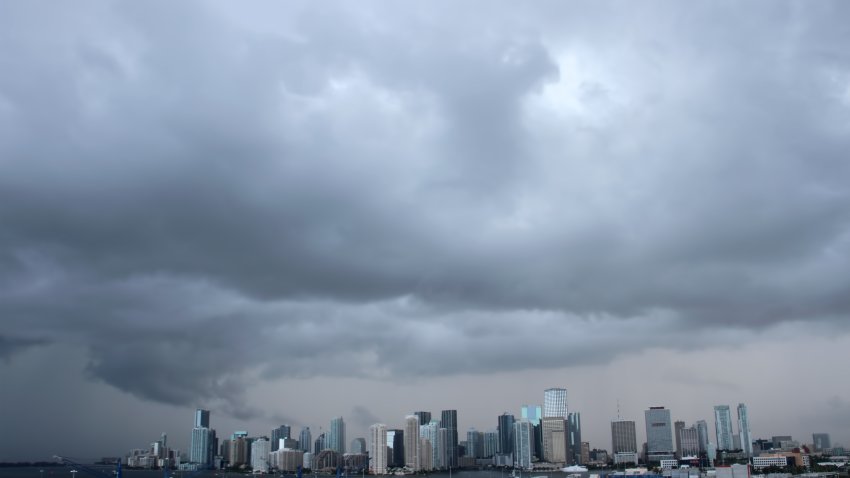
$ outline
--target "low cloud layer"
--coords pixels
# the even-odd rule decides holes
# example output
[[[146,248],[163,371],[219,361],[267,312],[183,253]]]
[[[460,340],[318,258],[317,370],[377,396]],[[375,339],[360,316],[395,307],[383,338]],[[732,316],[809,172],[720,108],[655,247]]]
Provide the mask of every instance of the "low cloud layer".
[[[846,4],[826,2],[801,8],[793,3],[721,4],[655,4],[634,18],[606,3],[539,5],[539,11],[504,5],[439,5],[425,10],[409,5],[270,6],[268,11],[228,11],[229,5],[159,3],[58,6],[53,19],[22,1],[0,6],[0,59],[0,318],[0,358],[10,362],[21,349],[48,342],[73,343],[89,350],[89,376],[144,399],[171,404],[218,403],[240,417],[256,415],[243,403],[249,385],[281,377],[336,376],[394,379],[605,363],[624,353],[676,345],[704,331],[735,339],[781,323],[814,323],[846,334],[850,307],[850,59]]]

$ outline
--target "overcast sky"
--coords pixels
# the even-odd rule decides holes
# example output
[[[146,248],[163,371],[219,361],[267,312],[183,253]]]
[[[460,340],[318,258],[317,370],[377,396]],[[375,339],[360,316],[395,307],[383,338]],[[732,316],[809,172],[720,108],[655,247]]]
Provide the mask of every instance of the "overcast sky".
[[[119,455],[168,433],[173,447],[187,449],[194,407],[208,407],[220,437],[241,429],[262,436],[281,423],[327,429],[330,418],[341,414],[349,424],[348,442],[377,420],[398,428],[413,410],[457,409],[459,429],[493,430],[497,414],[541,401],[545,387],[566,387],[592,447],[611,449],[609,421],[618,414],[636,420],[643,441],[643,409],[666,404],[675,419],[713,421],[712,405],[748,403],[754,438],[787,433],[804,443],[819,431],[850,447],[850,385],[846,373],[850,343],[850,11],[848,2],[253,2],[34,2],[0,1],[0,429],[5,437],[0,460]]]

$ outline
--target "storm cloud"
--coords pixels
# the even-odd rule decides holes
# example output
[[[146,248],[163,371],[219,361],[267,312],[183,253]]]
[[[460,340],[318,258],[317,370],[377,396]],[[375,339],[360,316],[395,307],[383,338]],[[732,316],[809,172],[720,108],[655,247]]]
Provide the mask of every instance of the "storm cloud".
[[[635,11],[610,3],[481,4],[262,4],[248,10],[209,2],[92,2],[52,5],[49,15],[33,2],[7,2],[0,6],[0,250],[0,357],[10,364],[16,353],[42,343],[74,344],[86,350],[88,376],[143,399],[174,405],[216,403],[235,416],[258,416],[245,399],[252,386],[285,377],[350,377],[395,380],[602,364],[649,349],[711,346],[689,339],[704,330],[741,343],[782,324],[815,325],[846,335],[850,308],[850,37],[847,3],[648,2]],[[356,405],[356,416],[372,419],[372,410]]]

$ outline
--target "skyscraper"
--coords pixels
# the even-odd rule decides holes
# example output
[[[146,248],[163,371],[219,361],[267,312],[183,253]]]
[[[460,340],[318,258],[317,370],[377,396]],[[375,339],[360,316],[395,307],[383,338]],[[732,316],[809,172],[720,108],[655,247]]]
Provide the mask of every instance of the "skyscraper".
[[[830,435],[827,433],[813,433],[813,444],[815,451],[819,452],[828,449],[832,448]]]
[[[532,463],[533,431],[533,426],[528,419],[524,419],[514,423],[514,440],[513,438],[515,460],[514,461],[515,466],[524,469],[531,469]]]
[[[703,420],[696,421],[696,426],[698,434],[699,444],[699,453],[707,453],[709,447],[709,443],[707,423]]]
[[[299,435],[299,445],[301,450],[305,452],[310,452],[310,447],[312,443],[312,437],[311,432],[309,426],[307,426],[302,428]]]
[[[645,417],[647,437],[647,455],[646,460],[649,462],[655,462],[665,459],[672,459],[674,455],[674,448],[670,410],[668,410],[663,407],[650,407],[645,413]]]
[[[388,455],[387,459],[388,463],[388,466],[397,467],[403,467],[405,463],[404,431],[400,429],[387,429],[387,444],[392,450],[392,455]]]
[[[405,465],[412,470],[417,471],[421,470],[419,455],[420,449],[420,434],[419,430],[420,424],[420,417],[416,415],[408,415],[405,419],[404,441]]]
[[[539,405],[528,405],[524,404],[521,408],[521,418],[529,421],[533,425],[538,425],[542,416],[542,407]]]
[[[506,412],[498,417],[497,426],[499,440],[498,447],[500,455],[512,455],[514,451],[514,427],[515,417],[512,415]]]
[[[571,451],[570,455],[568,458],[573,464],[585,464],[581,462],[581,445],[582,441],[581,436],[581,418],[580,413],[576,412],[568,413],[568,420],[567,427],[569,438],[569,447]]]
[[[567,416],[567,390],[562,388],[552,388],[544,390],[544,398],[543,417],[560,417],[566,420]]]
[[[733,434],[732,427],[730,407],[727,405],[718,405],[714,407],[715,415],[717,446],[717,450],[734,450],[732,434]]]
[[[200,409],[196,409],[195,416],[194,424],[194,428],[209,428],[209,424],[210,412],[209,410]]]
[[[749,457],[753,456],[752,440],[747,408],[745,404],[739,403],[737,407],[739,437],[742,451]]]
[[[291,436],[290,434],[291,430],[290,426],[284,424],[276,428],[271,431],[270,451],[277,451],[280,446],[279,442],[281,439],[290,438]]]
[[[445,458],[445,452],[446,444],[440,442],[439,437],[440,423],[433,419],[429,424],[420,426],[420,438],[426,440],[430,444],[429,449],[432,455],[426,460],[422,460],[423,463],[426,462],[430,463],[431,469],[438,469],[446,466],[445,459],[441,460],[441,458]]]
[[[678,429],[679,439],[678,443],[680,447],[678,451],[681,458],[699,455],[699,433],[696,426],[688,427],[682,427]]]
[[[387,427],[383,424],[375,424],[370,427],[369,456],[369,470],[372,475],[382,475],[387,473]]]
[[[413,415],[417,416],[419,420],[419,425],[425,425],[429,424],[432,418],[431,417],[431,412],[427,411],[418,411],[413,413]]]
[[[674,421],[674,436],[676,448],[675,448],[678,459],[679,458],[683,457],[682,453],[681,436],[680,431],[685,428],[685,421]]]
[[[440,428],[447,428],[448,438],[446,445],[447,462],[445,466],[452,468],[457,468],[458,464],[458,443],[457,420],[457,410],[443,410],[441,413]]]
[[[345,453],[345,426],[342,416],[338,417],[334,417],[330,423],[330,429],[328,437],[328,442],[325,446],[341,454]]]
[[[566,463],[567,444],[566,421],[564,417],[556,417],[545,417],[541,420],[542,432],[543,461],[551,463]]]
[[[630,420],[621,420],[619,419],[611,422],[612,448],[612,453],[637,453],[636,433],[635,422]]]

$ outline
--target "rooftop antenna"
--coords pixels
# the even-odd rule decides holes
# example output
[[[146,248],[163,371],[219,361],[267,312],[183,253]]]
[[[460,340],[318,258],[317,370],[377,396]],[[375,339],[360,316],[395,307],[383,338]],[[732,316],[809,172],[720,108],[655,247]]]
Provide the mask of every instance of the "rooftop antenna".
[[[617,400],[617,419],[619,422],[620,418],[620,408],[619,397]]]

